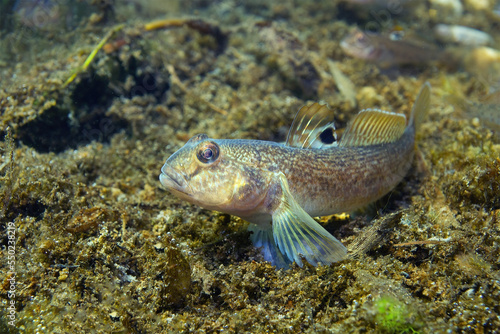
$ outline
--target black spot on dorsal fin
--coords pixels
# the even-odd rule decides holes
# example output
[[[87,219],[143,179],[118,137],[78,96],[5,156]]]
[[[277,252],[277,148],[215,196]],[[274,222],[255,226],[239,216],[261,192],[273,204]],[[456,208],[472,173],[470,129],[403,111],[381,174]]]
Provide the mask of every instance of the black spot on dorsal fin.
[[[295,117],[287,137],[286,144],[288,146],[302,148],[325,148],[325,146],[333,144],[337,141],[337,134],[333,120],[333,114],[327,106],[317,103],[313,103],[312,105],[302,107],[298,112]]]

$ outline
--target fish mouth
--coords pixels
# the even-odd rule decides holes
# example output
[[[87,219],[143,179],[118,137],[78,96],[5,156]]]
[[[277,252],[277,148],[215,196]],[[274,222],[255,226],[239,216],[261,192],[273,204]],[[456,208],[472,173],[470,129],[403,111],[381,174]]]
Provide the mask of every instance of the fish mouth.
[[[187,195],[188,184],[186,180],[182,175],[182,174],[178,172],[173,168],[165,164],[161,169],[161,173],[159,176],[160,183],[166,188],[171,191],[173,190]]]

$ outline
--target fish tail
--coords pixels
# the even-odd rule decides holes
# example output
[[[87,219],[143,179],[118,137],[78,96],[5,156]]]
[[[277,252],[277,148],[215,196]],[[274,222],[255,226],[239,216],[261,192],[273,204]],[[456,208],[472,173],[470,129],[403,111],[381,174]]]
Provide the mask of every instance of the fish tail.
[[[409,123],[408,127],[413,127],[417,131],[421,124],[427,116],[430,104],[431,88],[429,82],[425,82],[421,89],[419,93],[413,106],[411,114]]]

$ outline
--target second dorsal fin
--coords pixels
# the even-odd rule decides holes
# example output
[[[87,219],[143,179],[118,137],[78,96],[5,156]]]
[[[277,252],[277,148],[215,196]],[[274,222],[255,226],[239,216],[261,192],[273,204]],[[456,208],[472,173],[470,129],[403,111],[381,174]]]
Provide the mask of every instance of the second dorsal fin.
[[[286,140],[286,145],[289,146],[301,148],[324,148],[336,145],[338,139],[337,134],[333,120],[333,114],[327,106],[318,103],[314,103],[308,106],[304,106],[299,110],[294,119]],[[328,133],[328,140],[323,140],[322,136],[329,128],[332,131]]]
[[[366,146],[393,142],[399,139],[405,131],[406,125],[406,116],[402,114],[385,111],[377,109],[366,109],[359,112],[351,122],[347,126],[338,145],[344,147]]]

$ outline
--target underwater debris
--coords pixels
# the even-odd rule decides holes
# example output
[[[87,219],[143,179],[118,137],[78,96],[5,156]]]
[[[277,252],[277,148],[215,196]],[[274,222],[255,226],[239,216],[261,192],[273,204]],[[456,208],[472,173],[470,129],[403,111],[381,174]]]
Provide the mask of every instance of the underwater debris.
[[[74,216],[69,220],[65,228],[68,232],[75,233],[85,232],[92,229],[95,229],[97,226],[105,221],[113,220],[117,220],[119,216],[117,211],[110,210],[106,208],[96,207],[90,208],[83,208]]]
[[[402,212],[396,212],[377,219],[370,223],[372,224],[359,235],[356,238],[348,247],[349,258],[354,259],[362,258],[365,254],[374,249],[375,247],[385,243],[390,237],[392,233],[400,222],[402,217]]]
[[[356,88],[353,82],[339,69],[338,65],[335,61],[328,60],[328,65],[336,85],[340,92],[349,103],[351,108],[355,108],[357,106],[356,93]]]
[[[5,0],[0,2],[0,11],[2,19],[0,25],[1,26],[5,23],[10,23],[13,28],[22,24],[21,29],[28,29],[33,32],[38,33],[48,33],[61,34],[63,30],[71,31],[86,19],[92,20],[93,18],[98,17],[102,19],[108,17],[111,11],[106,9],[112,1],[102,1],[54,0]],[[13,20],[8,17],[13,16],[17,24],[12,24]]]
[[[422,241],[416,241],[401,243],[395,244],[392,246],[397,247],[409,246],[420,245],[429,245],[427,244],[434,245],[439,244],[450,241],[448,240],[424,240]]]

